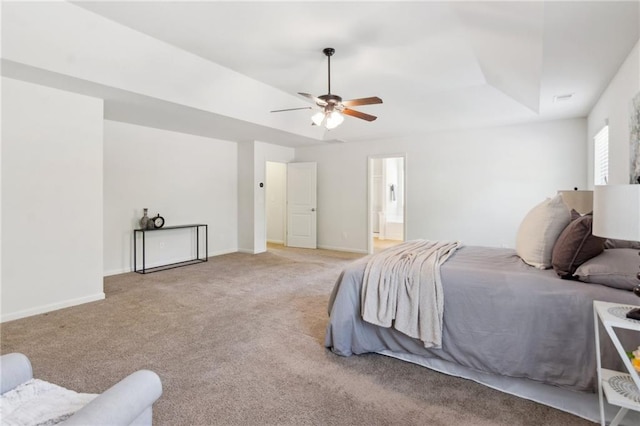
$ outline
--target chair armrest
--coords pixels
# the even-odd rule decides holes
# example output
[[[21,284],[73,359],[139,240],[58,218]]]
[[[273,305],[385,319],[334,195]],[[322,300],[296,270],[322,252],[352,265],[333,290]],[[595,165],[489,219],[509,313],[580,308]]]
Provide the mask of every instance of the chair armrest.
[[[133,423],[140,424],[150,424],[151,418],[147,422],[140,421],[139,417],[148,409],[150,409],[153,404],[162,394],[162,384],[157,374],[148,370],[139,370],[125,378],[98,396],[94,400],[78,411],[65,422],[64,426],[81,425],[129,425]],[[148,410],[149,415],[152,410]]]
[[[33,378],[33,372],[31,364],[28,358],[24,354],[18,353],[12,353],[0,356],[0,394],[3,394],[11,390]]]

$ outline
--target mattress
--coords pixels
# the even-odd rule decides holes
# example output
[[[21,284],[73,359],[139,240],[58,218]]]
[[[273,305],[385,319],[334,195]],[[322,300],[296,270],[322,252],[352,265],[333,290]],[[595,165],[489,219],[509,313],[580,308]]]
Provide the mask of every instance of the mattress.
[[[358,260],[345,269],[338,278],[329,301],[329,322],[326,330],[325,345],[338,355],[346,356],[371,352],[417,356],[427,359],[439,359],[479,372],[502,376],[524,379],[578,391],[595,392],[597,383],[593,312],[592,302],[596,300],[637,305],[640,301],[632,292],[600,285],[560,279],[553,270],[542,270],[527,265],[510,249],[470,246],[465,246],[458,249],[441,268],[444,299],[443,332],[442,349],[425,349],[420,341],[409,337],[392,328],[383,328],[364,322],[360,315],[360,294],[364,270],[368,257]],[[602,352],[603,367],[621,370],[622,366],[612,345],[604,341]],[[640,335],[625,332],[622,336],[624,346],[637,347],[640,343]]]

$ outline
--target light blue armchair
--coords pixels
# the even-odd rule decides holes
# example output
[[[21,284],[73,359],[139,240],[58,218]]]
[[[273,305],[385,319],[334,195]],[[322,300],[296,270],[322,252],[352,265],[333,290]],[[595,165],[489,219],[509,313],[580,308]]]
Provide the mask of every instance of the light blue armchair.
[[[125,378],[98,396],[64,422],[64,426],[89,425],[112,425],[116,426],[133,425],[139,426],[152,424],[152,404],[162,395],[162,384],[157,374],[148,370],[139,370]],[[0,356],[0,389],[2,395],[33,378],[33,373],[30,361],[25,355],[18,353],[13,353]]]

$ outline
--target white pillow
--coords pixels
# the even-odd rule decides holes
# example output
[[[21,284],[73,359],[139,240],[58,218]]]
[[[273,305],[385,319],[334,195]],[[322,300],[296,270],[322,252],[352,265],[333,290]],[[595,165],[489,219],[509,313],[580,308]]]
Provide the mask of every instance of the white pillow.
[[[563,230],[570,223],[571,217],[570,210],[563,201],[561,194],[552,198],[548,198],[528,212],[519,227],[516,239],[516,251],[523,261],[532,266],[542,269],[546,269],[552,267],[552,251],[556,241]]]

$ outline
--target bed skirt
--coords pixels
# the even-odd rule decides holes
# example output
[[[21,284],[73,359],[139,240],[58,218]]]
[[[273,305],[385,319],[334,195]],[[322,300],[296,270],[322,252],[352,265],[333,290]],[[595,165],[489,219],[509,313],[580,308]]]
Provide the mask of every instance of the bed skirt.
[[[577,416],[596,423],[600,423],[598,393],[578,392],[526,379],[495,375],[474,370],[445,360],[404,353],[397,353],[386,350],[376,353],[419,365],[441,373],[470,380],[486,386],[515,396],[533,401]],[[630,410],[620,424],[624,426],[635,426],[640,425],[640,413]],[[605,403],[605,414],[608,424],[617,413],[619,408]]]

